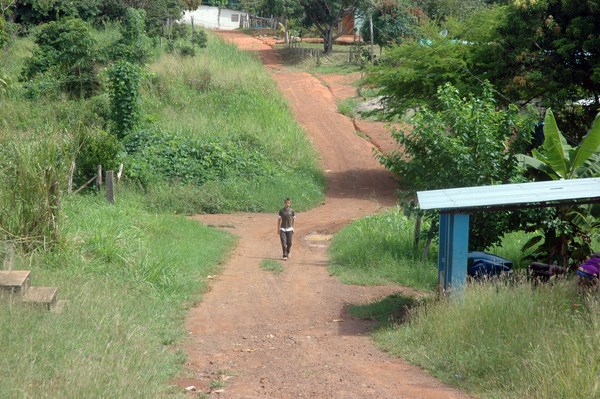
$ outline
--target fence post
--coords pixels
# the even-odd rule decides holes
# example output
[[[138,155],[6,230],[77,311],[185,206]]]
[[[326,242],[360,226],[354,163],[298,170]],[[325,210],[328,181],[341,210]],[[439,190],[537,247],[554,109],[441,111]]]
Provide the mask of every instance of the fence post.
[[[109,203],[114,204],[115,200],[114,197],[114,179],[113,172],[114,171],[110,170],[106,172],[106,196]]]
[[[97,167],[97,177],[96,184],[98,191],[99,191],[102,185],[102,167],[103,166],[99,165]]]

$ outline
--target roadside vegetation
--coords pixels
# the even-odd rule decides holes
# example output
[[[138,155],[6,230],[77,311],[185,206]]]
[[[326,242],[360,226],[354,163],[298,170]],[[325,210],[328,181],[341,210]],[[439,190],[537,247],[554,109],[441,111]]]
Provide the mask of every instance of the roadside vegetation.
[[[441,380],[484,398],[587,398],[599,396],[598,385],[595,377],[600,369],[600,355],[593,348],[600,343],[599,326],[600,302],[597,296],[578,293],[574,276],[535,286],[527,277],[527,254],[520,249],[532,235],[518,232],[508,234],[488,251],[514,261],[514,276],[510,281],[496,280],[468,284],[461,298],[456,300],[438,300],[435,288],[437,284],[437,251],[434,245],[426,261],[422,259],[423,244],[415,249],[412,233],[416,218],[406,216],[400,208],[356,221],[342,230],[334,237],[330,251],[332,273],[346,283],[363,285],[395,284],[417,288],[422,294],[418,298],[395,294],[371,303],[350,306],[350,312],[355,317],[379,321],[372,338],[381,349],[426,369]],[[597,248],[600,244],[597,234],[592,245]]]
[[[61,315],[33,311],[11,304],[0,307],[0,334],[4,350],[0,365],[0,397],[175,397],[184,395],[168,385],[185,363],[185,354],[172,349],[186,338],[181,324],[187,307],[200,300],[207,275],[217,273],[235,239],[176,215],[238,211],[276,211],[283,196],[293,196],[301,211],[322,202],[325,182],[314,152],[256,58],[201,31],[166,22],[178,19],[185,7],[196,8],[196,2],[160,2],[141,10],[128,9],[125,2],[35,2],[0,2],[0,255],[4,268],[32,269],[34,284],[56,286],[69,304]],[[311,1],[242,2],[266,15],[278,15],[289,38],[308,26],[324,43],[299,47],[323,50],[317,58],[282,45],[288,64],[316,73],[360,71],[364,76],[360,90],[384,105],[380,118],[410,122],[410,128],[391,131],[402,151],[377,155],[383,165],[401,177],[403,186],[410,188],[401,207],[354,222],[334,237],[331,248],[331,272],[349,284],[401,284],[426,293],[418,298],[391,297],[352,309],[353,315],[382,321],[373,336],[382,349],[419,365],[450,384],[486,398],[599,398],[600,347],[599,297],[576,292],[572,274],[537,286],[527,279],[526,266],[533,260],[557,263],[572,271],[600,242],[598,205],[579,205],[535,211],[486,213],[474,218],[471,249],[488,251],[515,261],[515,279],[469,284],[459,301],[436,300],[437,214],[421,212],[410,199],[416,190],[599,176],[600,140],[598,54],[599,17],[593,2],[555,1],[385,1],[327,0],[328,8]],[[342,19],[355,13],[372,22],[374,48],[364,46],[338,52],[333,45]],[[124,167],[114,206],[92,185],[76,195],[67,193],[70,177],[75,189],[92,180],[100,163],[105,170]],[[338,105],[343,114],[355,116],[351,101]],[[278,274],[281,265],[263,262],[262,267]],[[371,26],[363,25],[360,34],[369,42]]]
[[[0,308],[0,337],[4,343],[0,369],[0,398],[19,398],[27,396],[140,398],[185,396],[179,389],[172,387],[172,379],[181,374],[187,354],[174,348],[186,340],[183,322],[187,308],[200,301],[208,276],[218,273],[236,240],[231,236],[187,219],[185,214],[238,211],[275,211],[285,196],[297,198],[299,210],[321,203],[325,184],[314,151],[257,59],[207,33],[204,46],[195,45],[195,55],[189,54],[189,26],[180,33],[180,37],[162,48],[138,31],[142,13],[128,12],[130,21],[97,30],[79,20],[48,24],[24,37],[11,36],[10,44],[2,48],[0,103],[0,264],[2,269],[31,270],[33,285],[58,287],[58,298],[69,301],[61,314],[38,311],[5,301]],[[115,205],[106,201],[104,189],[91,184],[76,194],[68,192],[68,180],[72,175],[74,192],[95,176],[98,165],[117,171],[123,163],[123,174],[117,184]],[[84,76],[70,64],[75,56],[69,55],[60,63],[63,46],[76,39],[82,62],[93,63]],[[32,74],[24,79],[21,74],[26,68]]]

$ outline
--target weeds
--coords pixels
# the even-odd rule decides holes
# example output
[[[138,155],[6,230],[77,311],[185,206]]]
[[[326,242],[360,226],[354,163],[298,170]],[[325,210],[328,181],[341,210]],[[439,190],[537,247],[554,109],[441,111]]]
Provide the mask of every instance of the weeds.
[[[283,267],[280,262],[274,260],[268,259],[264,259],[263,261],[262,259],[260,266],[263,270],[271,272],[276,275],[278,275],[282,273],[285,269]]]

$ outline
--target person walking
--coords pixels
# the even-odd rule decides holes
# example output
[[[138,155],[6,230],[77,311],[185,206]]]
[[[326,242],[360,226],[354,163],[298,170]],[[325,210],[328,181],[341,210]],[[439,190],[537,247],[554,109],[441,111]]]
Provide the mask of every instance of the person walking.
[[[288,260],[289,255],[292,245],[292,239],[294,230],[295,222],[296,217],[295,212],[291,207],[291,199],[287,197],[284,201],[284,206],[279,212],[278,217],[277,232],[280,237],[283,255],[283,260]]]

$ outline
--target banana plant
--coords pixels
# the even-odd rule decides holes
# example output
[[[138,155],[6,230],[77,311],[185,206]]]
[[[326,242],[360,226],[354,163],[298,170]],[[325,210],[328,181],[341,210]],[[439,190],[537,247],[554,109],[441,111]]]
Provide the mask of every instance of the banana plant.
[[[520,154],[516,158],[524,165],[544,175],[551,180],[573,179],[600,176],[600,113],[595,119],[590,130],[579,145],[575,147],[570,146],[558,128],[552,111],[548,109],[544,122],[544,145],[539,149],[534,149],[531,156]],[[590,231],[600,226],[595,216],[598,212],[598,206],[586,205],[570,205],[557,208],[555,213],[556,219],[544,221],[541,225],[536,226],[539,234],[530,239],[523,247],[523,251],[538,245],[532,256],[535,260],[556,261],[562,266],[568,267],[578,263],[588,255],[593,250],[590,246]]]
[[[600,113],[596,117],[590,130],[581,143],[576,147],[570,146],[558,128],[552,111],[548,109],[544,122],[544,143],[541,150],[535,149],[532,152],[533,157],[521,154],[517,155],[517,159],[524,164],[541,172],[552,180],[569,179],[591,177],[600,175]]]

